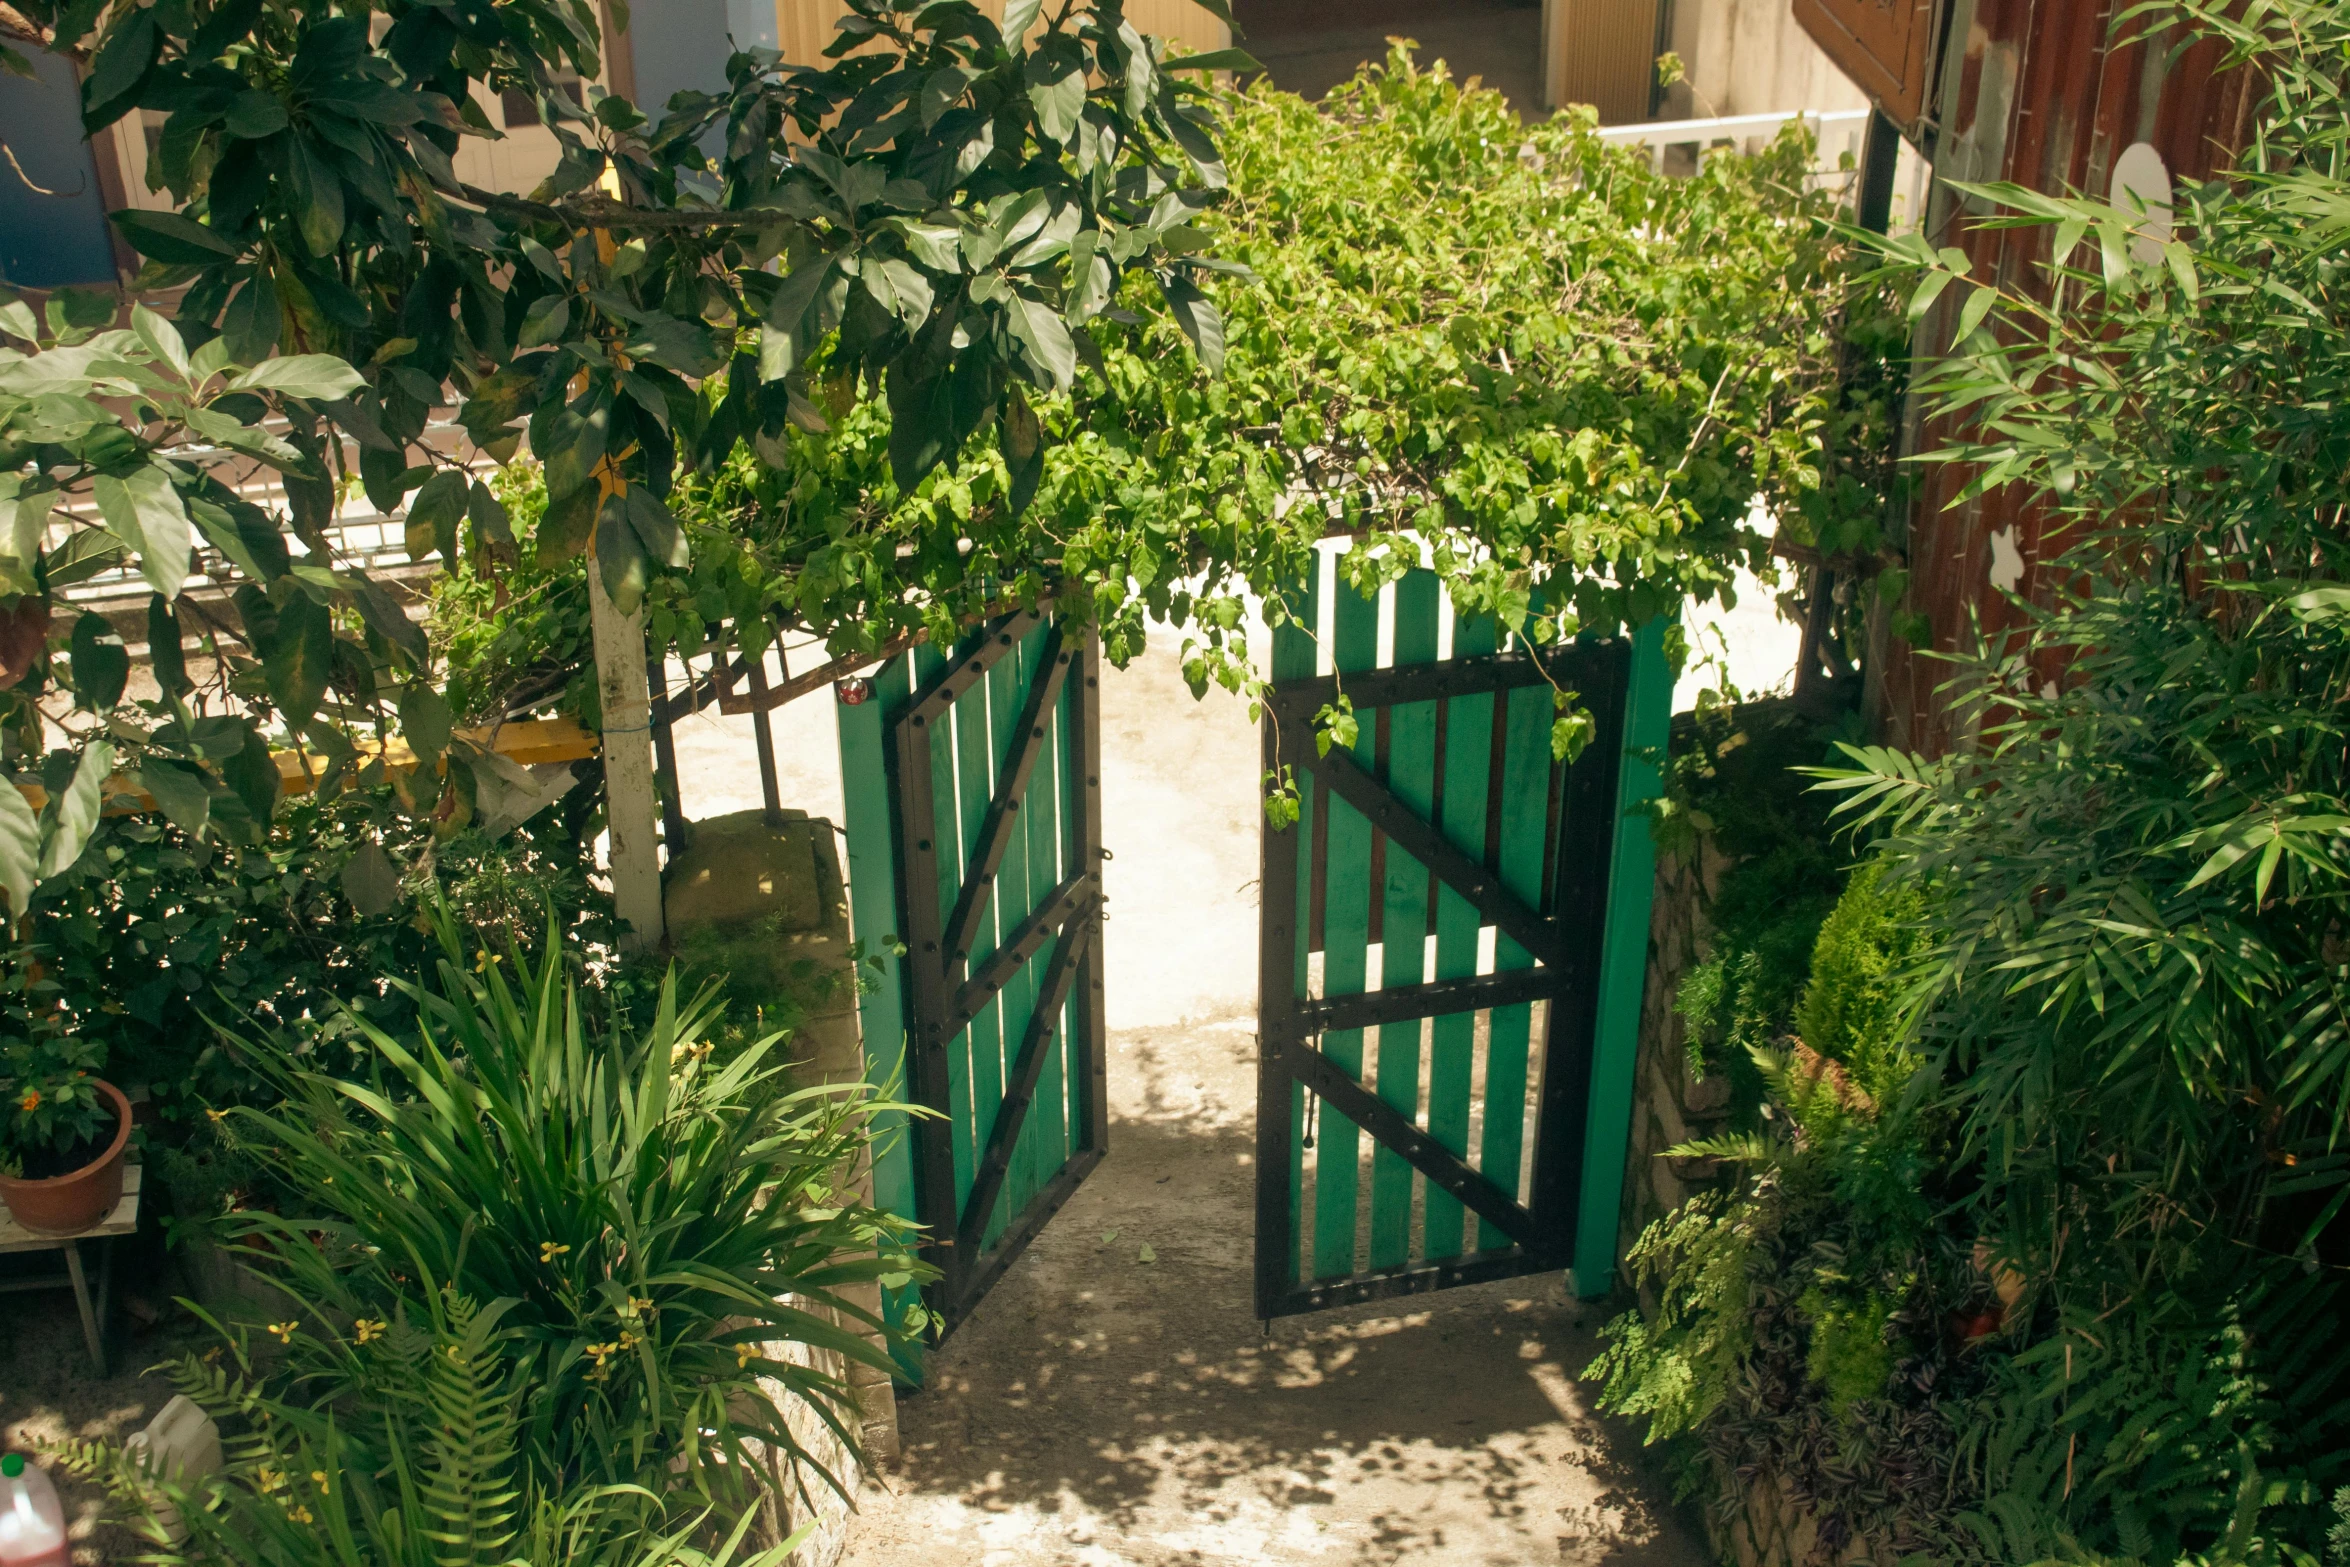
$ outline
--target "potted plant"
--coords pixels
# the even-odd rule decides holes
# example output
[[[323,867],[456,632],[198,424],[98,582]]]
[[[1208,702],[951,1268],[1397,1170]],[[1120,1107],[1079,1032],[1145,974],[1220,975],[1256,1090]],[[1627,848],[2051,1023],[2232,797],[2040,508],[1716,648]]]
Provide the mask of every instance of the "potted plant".
[[[0,1043],[0,1187],[0,1200],[20,1227],[41,1234],[70,1235],[95,1227],[122,1197],[124,1157],[133,1122],[129,1101],[119,1089],[95,1075],[101,1053],[96,1043],[68,1035],[44,1019],[36,1019],[29,1033]]]

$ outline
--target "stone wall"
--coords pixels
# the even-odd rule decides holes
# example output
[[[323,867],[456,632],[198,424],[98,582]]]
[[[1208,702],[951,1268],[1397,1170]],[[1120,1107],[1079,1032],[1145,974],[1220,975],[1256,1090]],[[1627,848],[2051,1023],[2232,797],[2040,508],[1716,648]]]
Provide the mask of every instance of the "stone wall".
[[[688,848],[669,865],[665,912],[672,940],[699,966],[727,971],[739,992],[785,997],[801,1015],[789,1043],[794,1080],[808,1084],[860,1081],[865,1073],[845,890],[833,825],[793,810],[771,825],[758,810],[696,822]],[[798,1471],[776,1454],[778,1492],[757,1531],[770,1546],[810,1522],[815,1531],[790,1557],[791,1567],[833,1567],[845,1550],[851,1504],[809,1466],[820,1466],[853,1493],[862,1479],[847,1446],[808,1404],[769,1382],[770,1395],[809,1462]],[[770,1356],[845,1379],[857,1393],[859,1440],[870,1462],[894,1460],[899,1443],[894,1391],[889,1374],[807,1345],[771,1345]],[[868,1282],[840,1292],[851,1304],[879,1316],[880,1286]],[[870,1201],[870,1171],[861,1161],[849,1184]]]
[[[1708,1133],[1728,1114],[1729,1084],[1723,1077],[1692,1078],[1687,1065],[1686,1025],[1673,1006],[1682,978],[1706,957],[1707,931],[1704,915],[1727,862],[1707,843],[1694,861],[1660,853],[1657,867],[1635,1081],[1633,1113],[1618,1243],[1626,1251],[1648,1225],[1675,1209],[1691,1195],[1718,1185],[1722,1177],[1715,1162],[1666,1157],[1664,1150]]]

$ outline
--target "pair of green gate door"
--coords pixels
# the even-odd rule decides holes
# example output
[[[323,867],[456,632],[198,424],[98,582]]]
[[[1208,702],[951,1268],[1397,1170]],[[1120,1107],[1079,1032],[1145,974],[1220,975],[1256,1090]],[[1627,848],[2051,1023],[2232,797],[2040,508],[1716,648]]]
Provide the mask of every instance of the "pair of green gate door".
[[[1451,623],[1435,576],[1414,571],[1375,601],[1331,588],[1329,561],[1293,599],[1299,622],[1276,633],[1264,741],[1266,770],[1295,769],[1300,820],[1263,842],[1255,1301],[1260,1317],[1565,1267],[1593,1294],[1611,1279],[1654,864],[1639,803],[1654,792],[1671,692],[1658,625],[1629,641],[1579,643],[1543,656],[1498,651],[1491,623]],[[950,655],[923,648],[890,661],[839,708],[853,919],[870,951],[883,933],[904,947],[862,1002],[871,1069],[940,1114],[886,1132],[875,1159],[876,1201],[924,1225],[941,1277],[925,1303],[944,1332],[960,1322],[1105,1153],[1107,1128],[1101,923],[1100,658],[1093,639],[1031,612],[984,627]],[[1574,764],[1552,759],[1553,686],[1573,690],[1598,727]],[[1343,689],[1359,723],[1355,747],[1316,755],[1312,716]]]

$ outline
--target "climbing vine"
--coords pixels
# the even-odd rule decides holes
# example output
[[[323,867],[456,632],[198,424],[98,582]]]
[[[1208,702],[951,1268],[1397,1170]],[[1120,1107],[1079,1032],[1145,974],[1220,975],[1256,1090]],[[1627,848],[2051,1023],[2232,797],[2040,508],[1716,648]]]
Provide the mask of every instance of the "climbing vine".
[[[1886,315],[1878,296],[1856,285],[1835,228],[1839,182],[1812,178],[1812,144],[1793,131],[1756,157],[1714,156],[1696,178],[1671,178],[1595,138],[1587,115],[1524,126],[1495,93],[1464,89],[1401,50],[1316,105],[1260,85],[1222,99],[1229,192],[1196,226],[1219,265],[1207,282],[1220,325],[1185,353],[1183,319],[1142,312],[1138,283],[1103,313],[1069,393],[1038,405],[1050,438],[1031,504],[1009,505],[1015,477],[999,443],[981,437],[909,488],[891,472],[891,410],[854,392],[843,349],[823,347],[808,362],[826,430],[794,429],[685,487],[696,564],[650,587],[654,630],[690,653],[715,631],[763,646],[772,622],[815,631],[837,656],[870,651],[911,630],[946,635],[999,602],[1052,595],[1098,620],[1113,660],[1139,653],[1154,619],[1186,628],[1185,672],[1194,685],[1247,689],[1252,606],[1298,579],[1316,539],[1346,533],[1345,576],[1366,591],[1423,561],[1440,572],[1463,613],[1492,614],[1534,644],[1636,624],[1693,598],[1728,600],[1737,565],[1771,566],[1756,501],[1815,538],[1875,517],[1876,491],[1839,478],[1889,427],[1886,410],[1848,407],[1837,344],[1851,314]]]

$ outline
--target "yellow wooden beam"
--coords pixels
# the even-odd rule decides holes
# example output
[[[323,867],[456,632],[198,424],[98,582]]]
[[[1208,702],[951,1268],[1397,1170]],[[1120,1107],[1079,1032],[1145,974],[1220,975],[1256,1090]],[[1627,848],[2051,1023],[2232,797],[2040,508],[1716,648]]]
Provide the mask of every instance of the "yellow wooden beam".
[[[567,717],[510,721],[495,728],[458,729],[455,737],[503,756],[523,767],[587,759],[598,752],[598,736]],[[286,796],[310,793],[326,769],[323,757],[304,750],[279,750],[272,753]],[[109,815],[155,810],[155,801],[125,774],[115,773],[106,782]],[[416,766],[414,753],[404,738],[394,736],[377,749],[362,748],[359,765],[380,758],[390,770],[406,772]],[[16,786],[36,812],[46,807],[48,795],[40,784],[21,783]],[[135,800],[135,808],[123,804]]]

